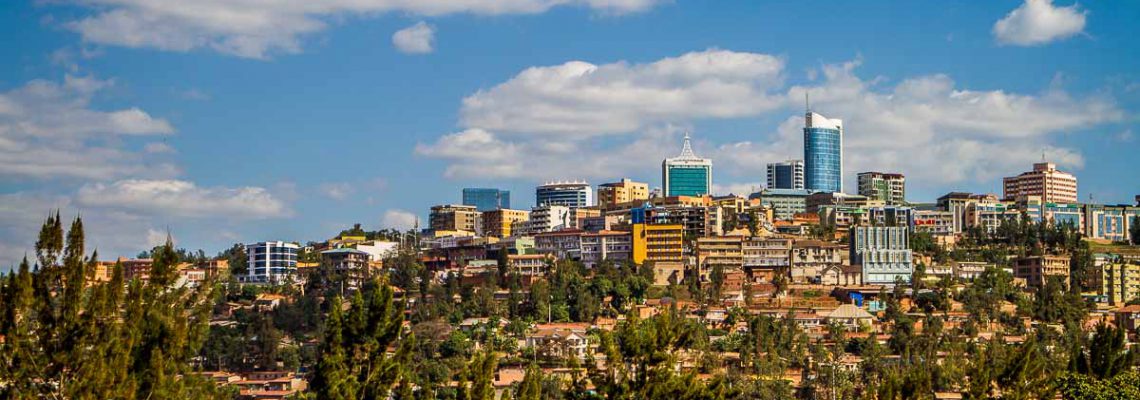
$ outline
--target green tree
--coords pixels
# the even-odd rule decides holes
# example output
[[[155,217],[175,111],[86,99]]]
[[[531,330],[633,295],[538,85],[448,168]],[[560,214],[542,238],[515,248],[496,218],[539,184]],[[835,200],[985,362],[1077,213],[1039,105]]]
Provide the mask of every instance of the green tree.
[[[1102,323],[1096,327],[1096,331],[1088,344],[1087,349],[1079,349],[1072,357],[1072,361],[1075,365],[1075,372],[1087,375],[1097,379],[1110,379],[1123,372],[1131,369],[1135,359],[1135,353],[1126,348],[1127,341],[1124,329],[1112,327]]]

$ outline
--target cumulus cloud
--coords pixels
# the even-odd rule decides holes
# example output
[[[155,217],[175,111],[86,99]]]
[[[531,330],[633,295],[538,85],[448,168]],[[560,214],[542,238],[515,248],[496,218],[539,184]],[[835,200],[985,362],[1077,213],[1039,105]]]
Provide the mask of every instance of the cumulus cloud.
[[[435,31],[434,27],[422,21],[414,25],[396,32],[392,35],[392,43],[400,52],[411,54],[425,54],[433,52],[434,37]]]
[[[385,211],[381,220],[381,223],[384,228],[403,230],[413,229],[415,227],[417,220],[417,216],[413,213],[405,210],[397,209],[391,209]]]
[[[300,0],[208,0],[184,1],[149,0],[84,0],[75,3],[93,10],[93,14],[67,23],[68,28],[79,33],[86,42],[138,48],[152,48],[182,52],[204,48],[242,57],[265,58],[274,53],[294,53],[302,50],[302,37],[327,29],[327,21],[339,18],[392,12],[426,16],[438,16],[454,14],[500,15],[543,13],[557,6],[580,6],[606,14],[620,14],[644,11],[654,6],[660,0],[477,0],[465,1],[443,0],[326,0],[322,1]]]
[[[1008,45],[1025,46],[1035,46],[1070,37],[1082,32],[1086,23],[1086,11],[1080,9],[1076,3],[1070,6],[1054,6],[1051,0],[1027,0],[1022,4],[993,25],[993,34],[999,43]]]
[[[961,88],[948,74],[907,77],[890,86],[883,77],[864,79],[857,74],[861,60],[825,65],[811,84],[787,86],[781,82],[783,60],[769,55],[710,50],[644,64],[615,63],[599,66],[579,61],[548,67],[531,67],[502,84],[469,96],[463,103],[461,123],[465,129],[416,146],[417,155],[449,160],[446,178],[485,177],[537,179],[570,178],[612,179],[616,176],[656,176],[660,159],[677,154],[681,132],[702,121],[774,118],[780,123],[744,142],[696,131],[693,138],[697,154],[714,159],[717,181],[730,174],[747,183],[764,176],[766,163],[802,157],[802,109],[805,93],[810,92],[813,110],[845,121],[845,170],[850,181],[859,170],[884,170],[902,172],[927,185],[994,182],[1002,175],[1020,171],[1044,152],[1051,160],[1070,168],[1080,168],[1085,160],[1078,150],[1051,144],[1055,135],[1122,120],[1123,115],[1113,99],[1101,95],[1075,96],[1052,84],[1038,94]],[[719,97],[700,95],[708,84],[718,87]],[[744,188],[738,185],[717,190],[737,191]]]
[[[132,174],[155,176],[170,176],[177,173],[177,168],[159,160],[151,160],[142,153],[125,148],[122,142],[122,137],[171,135],[175,130],[166,120],[154,117],[137,107],[108,111],[95,110],[90,105],[92,98],[100,91],[114,84],[112,80],[66,75],[62,83],[48,80],[33,80],[20,87],[0,94],[0,177],[19,178],[55,178],[59,177],[105,179]]]
[[[353,186],[345,182],[335,182],[333,183],[325,183],[320,185],[319,192],[326,197],[336,200],[343,200],[347,198],[355,192]]]
[[[158,215],[176,217],[198,217],[260,219],[288,216],[292,213],[286,204],[261,187],[200,187],[192,182],[177,180],[153,180],[129,179],[108,184],[98,183],[87,184],[79,189],[76,199],[79,206],[126,210],[145,215]]]
[[[553,66],[528,68],[506,82],[464,98],[461,111],[463,126],[506,134],[544,134],[562,136],[569,134],[579,137],[629,132],[653,125],[704,118],[727,118],[751,116],[778,108],[781,98],[770,96],[768,90],[780,85],[785,61],[775,56],[713,49],[690,53],[645,64],[616,63],[597,65],[582,61],[573,61]]]

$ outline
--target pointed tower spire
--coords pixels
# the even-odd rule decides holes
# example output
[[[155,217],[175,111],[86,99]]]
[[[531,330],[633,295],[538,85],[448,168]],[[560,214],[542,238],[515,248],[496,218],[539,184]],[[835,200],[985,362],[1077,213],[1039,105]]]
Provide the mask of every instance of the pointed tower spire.
[[[691,140],[689,132],[686,132],[684,136],[683,147],[681,153],[678,158],[698,158],[694,153],[691,147]]]
[[[805,113],[809,113],[811,112],[810,103],[810,91],[809,91],[805,89]]]

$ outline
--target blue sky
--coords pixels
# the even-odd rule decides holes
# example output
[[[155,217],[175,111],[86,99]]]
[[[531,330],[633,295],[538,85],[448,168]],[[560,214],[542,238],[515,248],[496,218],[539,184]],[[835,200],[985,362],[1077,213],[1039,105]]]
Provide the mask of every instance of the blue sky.
[[[553,179],[585,179],[597,183],[629,177],[660,186],[659,159],[678,153],[683,131],[692,131],[696,153],[714,159],[717,191],[743,193],[764,181],[764,163],[802,157],[800,132],[805,90],[817,112],[846,121],[846,186],[864,169],[906,173],[911,201],[925,201],[951,190],[1000,192],[1000,177],[1024,171],[1043,154],[1079,177],[1081,198],[1120,204],[1140,193],[1134,158],[1140,151],[1140,46],[1136,46],[1140,5],[1133,2],[860,2],[591,0],[587,1],[326,1],[277,0],[277,7],[250,7],[245,0],[182,3],[151,0],[96,0],[82,2],[3,2],[0,11],[0,136],[0,265],[8,266],[29,250],[40,220],[55,206],[69,216],[81,213],[102,256],[133,255],[171,231],[181,246],[214,252],[233,242],[324,239],[356,221],[369,227],[406,225],[434,204],[458,202],[462,186],[494,186],[510,189],[516,209],[532,204],[534,184]]]

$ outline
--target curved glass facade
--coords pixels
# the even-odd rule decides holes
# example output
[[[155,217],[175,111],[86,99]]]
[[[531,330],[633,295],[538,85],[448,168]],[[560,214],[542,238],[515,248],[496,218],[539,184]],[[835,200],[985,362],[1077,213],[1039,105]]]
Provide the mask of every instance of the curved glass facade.
[[[841,153],[841,131],[837,129],[804,127],[805,188],[812,191],[841,192]]]

